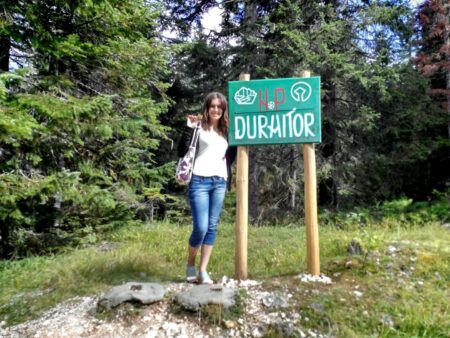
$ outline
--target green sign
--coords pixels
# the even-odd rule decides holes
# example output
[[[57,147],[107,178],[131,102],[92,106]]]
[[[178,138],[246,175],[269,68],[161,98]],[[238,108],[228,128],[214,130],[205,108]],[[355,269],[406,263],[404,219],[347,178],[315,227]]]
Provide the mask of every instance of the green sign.
[[[229,82],[229,115],[230,119],[229,134],[229,145],[287,144],[294,143],[321,143],[321,137],[320,78],[321,77],[310,77],[308,78],[292,78],[244,81],[235,81]]]

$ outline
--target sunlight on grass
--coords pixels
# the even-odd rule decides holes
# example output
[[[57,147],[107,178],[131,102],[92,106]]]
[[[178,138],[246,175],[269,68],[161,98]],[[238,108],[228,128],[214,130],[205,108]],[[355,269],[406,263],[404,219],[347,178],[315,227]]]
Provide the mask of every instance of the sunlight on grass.
[[[362,227],[344,231],[330,226],[320,228],[320,248],[321,270],[334,280],[333,286],[325,288],[319,293],[298,294],[303,305],[294,311],[300,311],[309,319],[301,325],[327,332],[332,332],[338,337],[355,337],[368,336],[387,337],[405,337],[413,333],[418,337],[441,337],[450,325],[450,310],[448,305],[450,272],[450,231],[435,224],[404,229],[398,226],[391,228]],[[125,228],[111,235],[102,242],[90,247],[75,249],[56,256],[27,258],[19,261],[2,262],[0,266],[0,315],[9,325],[35,317],[55,304],[78,295],[99,295],[110,287],[128,281],[183,282],[190,226],[181,227],[166,222]],[[293,277],[306,271],[306,240],[304,227],[250,227],[248,245],[248,271],[250,279],[269,280],[274,277]],[[224,276],[232,277],[234,273],[234,224],[219,225],[219,231],[210,264],[210,272],[216,280]],[[365,254],[353,256],[348,254],[347,247],[353,239],[361,244]],[[310,308],[311,303],[323,304],[325,311],[320,314]],[[353,294],[355,290],[362,293],[364,297],[358,298]]]

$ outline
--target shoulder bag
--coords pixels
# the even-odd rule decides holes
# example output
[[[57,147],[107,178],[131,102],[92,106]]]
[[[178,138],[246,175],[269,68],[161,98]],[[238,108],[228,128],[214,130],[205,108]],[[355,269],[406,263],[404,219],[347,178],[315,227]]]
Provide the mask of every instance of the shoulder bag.
[[[198,123],[194,130],[187,153],[183,157],[179,159],[176,169],[176,174],[175,176],[176,180],[179,184],[186,185],[190,182],[192,175],[195,159],[198,141],[200,133],[200,123]]]

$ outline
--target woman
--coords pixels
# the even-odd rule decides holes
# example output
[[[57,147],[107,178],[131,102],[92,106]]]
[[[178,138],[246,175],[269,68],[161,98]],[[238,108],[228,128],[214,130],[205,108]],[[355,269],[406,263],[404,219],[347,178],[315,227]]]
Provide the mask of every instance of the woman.
[[[236,156],[236,147],[229,147],[227,140],[229,122],[228,118],[227,101],[223,94],[216,92],[212,92],[207,95],[204,101],[201,116],[187,115],[187,121],[188,127],[178,146],[178,157],[183,157],[187,151],[196,124],[201,123],[200,133],[192,178],[189,184],[189,200],[192,212],[193,222],[193,230],[189,239],[189,243],[186,273],[186,282],[198,282],[204,284],[214,284],[208,273],[207,268],[216,237],[217,227],[227,188],[229,188],[231,180],[231,166]],[[196,255],[200,249],[200,262],[198,276],[195,267]]]

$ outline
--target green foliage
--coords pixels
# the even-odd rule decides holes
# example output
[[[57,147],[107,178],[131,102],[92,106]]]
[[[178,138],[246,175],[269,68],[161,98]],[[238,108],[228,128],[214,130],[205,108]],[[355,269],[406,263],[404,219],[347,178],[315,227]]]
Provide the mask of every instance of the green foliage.
[[[173,143],[179,139],[186,113],[198,113],[203,95],[212,90],[227,91],[227,80],[236,80],[241,71],[250,72],[252,79],[298,76],[298,70],[309,69],[322,80],[322,143],[316,146],[319,205],[334,209],[327,222],[346,227],[369,223],[382,217],[389,227],[398,220],[386,210],[362,210],[351,217],[339,212],[354,204],[369,205],[406,196],[414,201],[432,198],[434,190],[444,191],[448,184],[448,115],[426,91],[443,83],[442,70],[427,83],[408,62],[414,43],[415,14],[407,0],[366,2],[256,1],[224,2],[220,32],[201,29],[201,14],[218,4],[211,0],[201,2],[125,0],[61,1],[5,2],[0,22],[1,51],[2,69],[19,68],[0,73],[0,171],[2,188],[12,195],[12,202],[3,196],[0,217],[7,224],[0,232],[5,244],[0,256],[26,255],[27,238],[33,238],[33,252],[52,251],[53,242],[95,242],[99,232],[130,222],[167,216],[182,224],[187,223],[188,208],[183,189],[173,181],[174,160]],[[303,166],[299,146],[281,145],[272,147],[253,147],[250,152],[250,200],[251,222],[258,224],[286,224],[298,220],[303,211]],[[401,211],[405,220],[420,225],[430,219],[447,220],[445,205],[433,211]],[[443,29],[437,37],[423,41],[422,52],[439,50]],[[233,197],[230,193],[223,217],[230,222],[234,221]],[[163,29],[180,32],[176,38],[163,38]],[[432,27],[421,23],[424,38]]]
[[[145,198],[142,187],[151,183],[162,186],[168,179],[160,176],[163,171],[155,166],[151,151],[155,149],[165,133],[165,128],[158,125],[155,115],[159,112],[148,98],[136,109],[136,99],[127,108],[128,100],[122,100],[120,109],[114,101],[116,97],[106,96],[78,99],[73,97],[63,100],[54,96],[42,95],[18,94],[8,104],[8,111],[16,113],[2,115],[2,140],[5,146],[2,170],[10,173],[2,175],[3,188],[8,190],[10,201],[1,217],[8,226],[19,229],[22,221],[32,228],[48,229],[52,227],[52,211],[56,193],[60,194],[62,206],[59,222],[70,228],[89,226],[95,228],[101,224],[124,221],[133,217],[132,204],[125,205],[126,195],[142,194],[141,199]],[[35,200],[42,210],[48,209],[48,215],[42,216],[46,219],[39,222],[39,216],[29,217],[22,214],[34,213],[35,208],[30,205]],[[27,123],[18,124],[19,128],[14,128],[20,118],[24,118]]]
[[[174,84],[170,93],[178,104],[171,114],[173,126],[180,127],[179,115],[198,111],[199,94],[215,89],[226,91],[226,81],[236,80],[241,72],[250,73],[251,79],[297,77],[300,70],[311,70],[313,76],[321,76],[322,110],[322,143],[316,147],[319,194],[319,204],[338,210],[357,205],[372,204],[405,196],[418,200],[430,198],[433,189],[445,190],[449,180],[444,168],[448,167],[447,115],[427,95],[427,84],[408,61],[413,47],[420,42],[415,40],[415,14],[408,0],[367,2],[255,1],[237,1],[224,4],[220,32],[210,31],[206,33],[196,29],[203,12],[216,4],[212,1],[205,1],[197,6],[187,2],[167,1],[167,9],[175,31],[191,32],[191,39],[167,39],[173,46]],[[286,222],[301,215],[303,199],[302,164],[300,152],[290,145],[272,147],[251,147],[250,152],[250,190],[249,203],[254,223],[271,223]],[[180,135],[175,131],[174,140]]]
[[[449,310],[447,305],[448,283],[450,276],[449,230],[431,223],[415,226],[402,222],[395,228],[386,228],[383,221],[346,231],[332,227],[320,227],[321,272],[333,280],[331,285],[300,282],[296,275],[306,271],[306,236],[304,226],[249,228],[249,277],[262,282],[263,291],[291,294],[287,311],[301,314],[299,329],[327,333],[331,327],[336,337],[395,336],[412,336],[435,337],[445,336],[449,321]],[[60,302],[75,296],[98,294],[126,280],[156,282],[183,281],[185,264],[179,264],[185,256],[190,227],[158,222],[125,227],[110,233],[102,242],[49,257],[34,257],[13,261],[1,261],[0,266],[0,318],[9,325],[39,316],[42,312]],[[234,224],[220,223],[218,240],[211,258],[210,271],[215,279],[234,274]],[[209,323],[214,325],[225,319],[236,320],[246,316],[243,306],[247,301],[245,294],[240,294],[238,306],[227,313],[216,307],[205,308],[201,315]],[[368,254],[362,255],[349,255],[346,248],[352,239],[358,239]],[[383,208],[388,212],[409,209],[412,204],[405,200],[385,204]],[[390,318],[395,325],[390,326],[385,318]],[[362,297],[355,296],[355,291],[362,292]],[[323,311],[317,310],[318,303],[322,305]]]
[[[387,201],[373,207],[358,207],[349,211],[331,212],[327,210],[320,214],[320,224],[327,226],[335,226],[344,230],[363,229],[366,227],[376,225],[396,229],[400,227],[419,227],[432,222],[443,224],[449,221],[450,209],[450,201],[447,194],[436,194],[437,200],[426,202],[413,202],[413,200],[405,198],[392,201]]]
[[[139,218],[141,210],[147,209],[145,188],[153,186],[162,189],[168,184],[171,170],[154,156],[162,141],[166,140],[169,129],[160,123],[160,115],[168,109],[169,101],[166,94],[167,56],[166,48],[147,32],[156,24],[159,11],[156,4],[132,1],[61,2],[53,3],[34,3],[26,8],[19,4],[7,7],[11,20],[4,28],[27,59],[30,71],[22,69],[0,74],[0,185],[2,192],[0,199],[0,217],[2,221],[0,257],[20,257],[32,253],[51,252],[67,243],[75,244],[95,241],[99,233]],[[30,26],[30,34],[23,34],[19,27]]]

